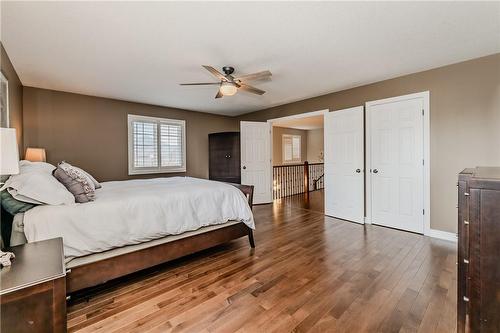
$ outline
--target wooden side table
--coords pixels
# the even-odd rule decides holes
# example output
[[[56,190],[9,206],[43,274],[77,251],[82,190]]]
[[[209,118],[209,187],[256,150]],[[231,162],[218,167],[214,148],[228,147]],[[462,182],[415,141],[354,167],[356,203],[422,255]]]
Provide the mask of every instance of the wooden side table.
[[[0,292],[1,332],[66,332],[66,294],[65,271],[62,237],[8,248],[6,250],[14,253],[16,257],[13,261],[11,266],[3,267],[1,271],[0,282]]]

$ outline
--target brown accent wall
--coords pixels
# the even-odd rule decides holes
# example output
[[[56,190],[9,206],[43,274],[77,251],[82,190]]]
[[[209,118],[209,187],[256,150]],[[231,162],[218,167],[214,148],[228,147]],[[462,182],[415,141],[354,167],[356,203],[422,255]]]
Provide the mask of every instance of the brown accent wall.
[[[283,163],[282,137],[284,134],[297,135],[301,135],[301,161],[302,163],[307,160],[307,131],[303,130],[273,126],[273,133],[273,165],[282,165]]]
[[[457,175],[465,167],[500,165],[500,53],[485,57],[422,72],[355,88],[247,114],[238,119],[260,121],[301,113],[325,109],[336,110],[361,105],[368,101],[424,91],[430,91],[431,179],[431,228],[456,233],[457,215],[456,207],[457,201],[456,187]]]
[[[141,177],[152,177],[171,176],[180,174],[156,174],[140,176],[128,176],[127,114],[133,114],[186,120],[187,172],[180,175],[208,178],[208,133],[239,130],[239,122],[234,118],[170,108],[83,95],[29,87],[24,87],[23,97],[24,119],[24,147],[41,147],[46,149],[48,162],[55,164],[63,160],[87,170],[100,181],[117,180]]]
[[[16,128],[16,131],[20,154],[22,155],[23,143],[23,104],[22,98],[23,92],[23,87],[19,78],[4,48],[0,42],[1,55],[0,56],[1,70],[5,77],[7,78],[9,87],[9,99],[10,127]]]

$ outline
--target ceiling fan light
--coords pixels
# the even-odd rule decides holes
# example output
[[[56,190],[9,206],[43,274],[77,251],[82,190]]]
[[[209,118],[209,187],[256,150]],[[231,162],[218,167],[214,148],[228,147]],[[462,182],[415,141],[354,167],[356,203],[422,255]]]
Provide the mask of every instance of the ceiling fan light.
[[[225,96],[230,96],[235,95],[238,89],[237,88],[233,83],[226,82],[222,82],[220,88],[220,92]]]

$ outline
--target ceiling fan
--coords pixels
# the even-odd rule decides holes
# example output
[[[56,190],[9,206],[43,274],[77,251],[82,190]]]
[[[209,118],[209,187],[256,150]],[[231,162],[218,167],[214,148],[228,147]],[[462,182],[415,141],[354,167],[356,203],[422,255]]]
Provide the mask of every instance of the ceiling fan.
[[[220,82],[204,83],[187,83],[179,84],[184,86],[195,85],[219,85],[219,89],[215,97],[216,99],[225,96],[231,96],[237,93],[238,90],[241,90],[260,95],[262,95],[266,92],[245,83],[249,81],[271,78],[269,77],[273,74],[268,70],[250,74],[235,77],[231,74],[234,72],[234,68],[230,66],[224,66],[222,69],[224,73],[223,74],[211,66],[203,65],[203,67],[220,80]]]

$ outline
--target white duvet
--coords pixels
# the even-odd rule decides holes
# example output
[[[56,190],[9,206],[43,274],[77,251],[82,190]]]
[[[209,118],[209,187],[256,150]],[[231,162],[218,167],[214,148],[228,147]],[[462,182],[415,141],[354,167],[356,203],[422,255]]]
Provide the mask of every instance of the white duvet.
[[[101,189],[96,190],[96,200],[89,203],[54,206],[46,205],[36,207],[26,212],[24,218],[24,230],[27,240],[31,242],[58,237],[63,237],[65,258],[69,259],[103,251],[118,247],[145,242],[155,239],[198,229],[205,226],[220,224],[233,220],[244,222],[248,227],[255,229],[252,213],[245,196],[238,188],[224,183],[188,177],[172,177],[140,180],[104,182]]]

